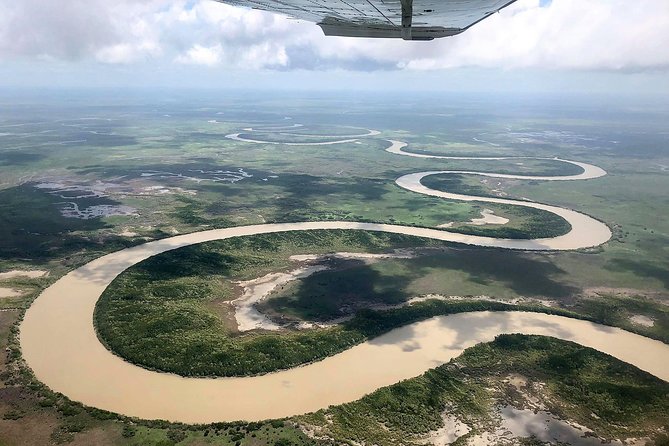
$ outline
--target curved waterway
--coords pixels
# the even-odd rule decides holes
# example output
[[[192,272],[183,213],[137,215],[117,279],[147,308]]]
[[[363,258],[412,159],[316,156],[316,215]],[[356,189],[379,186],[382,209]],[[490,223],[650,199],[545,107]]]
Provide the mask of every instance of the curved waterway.
[[[348,126],[342,127],[354,130],[364,130],[366,133],[356,134],[323,135],[323,134],[308,133],[290,132],[296,129],[306,127],[302,124],[297,123],[290,125],[275,125],[256,127],[254,128],[250,127],[242,129],[247,132],[262,132],[266,133],[271,132],[277,132],[283,135],[304,136],[339,138],[363,137],[372,136],[380,135],[380,132],[376,130]]]
[[[607,353],[669,382],[669,345],[618,329],[553,315],[519,312],[476,312],[437,317],[402,327],[318,362],[257,377],[191,378],[147,370],[127,362],[107,350],[98,340],[93,323],[95,305],[105,288],[124,270],[151,256],[181,247],[213,240],[275,232],[323,229],[354,229],[397,233],[473,245],[529,250],[566,250],[596,246],[607,241],[611,234],[606,225],[584,214],[562,208],[530,202],[453,194],[432,190],[422,185],[420,179],[429,175],[456,171],[433,171],[403,176],[396,181],[402,187],[420,193],[452,199],[502,203],[533,207],[562,215],[572,226],[571,232],[559,237],[529,240],[500,239],[447,232],[442,230],[395,225],[352,222],[309,222],[254,225],[205,231],[158,240],[103,256],[67,274],[44,291],[27,311],[20,329],[20,339],[23,355],[36,377],[52,389],[87,405],[131,416],[194,423],[240,420],[259,420],[295,415],[354,400],[381,387],[418,375],[457,356],[466,348],[505,333],[518,333],[546,335],[575,342]],[[584,173],[559,179],[587,179],[605,175],[604,171],[595,166],[563,160],[583,167]],[[553,180],[558,177],[534,177],[465,172],[473,174],[509,178]],[[404,143],[392,141],[389,151],[407,156],[418,156],[402,151]]]
[[[330,145],[348,143],[356,142],[358,138],[342,139],[333,141],[319,142],[310,142],[302,143],[284,142],[270,141],[256,140],[243,137],[241,133],[227,134],[225,137],[236,141],[253,143],[264,144],[280,145],[299,146],[309,146]]]
[[[287,131],[304,126],[300,124],[294,124],[290,126],[274,126],[258,128],[249,128],[243,129],[247,132],[269,132],[276,131],[283,135],[290,136],[320,138],[327,138],[334,139],[334,141],[318,142],[306,142],[302,143],[290,142],[266,141],[243,137],[241,133],[226,134],[226,138],[242,142],[258,143],[262,144],[301,145],[329,145],[356,142],[360,138],[380,135],[379,131],[371,129],[354,128],[354,129],[363,130],[367,133],[342,135],[320,135],[304,133],[296,133]]]
[[[557,237],[525,241],[521,240],[499,239],[493,240],[505,242],[494,246],[515,249],[575,249],[579,247],[596,246],[610,240],[611,232],[607,225],[585,214],[565,208],[530,201],[466,195],[435,190],[422,185],[421,180],[427,176],[445,174],[464,174],[507,179],[558,181],[581,180],[595,179],[606,175],[606,171],[596,166],[584,163],[556,158],[500,157],[458,157],[417,154],[401,150],[408,145],[400,141],[388,140],[392,144],[386,150],[391,153],[412,157],[454,160],[498,160],[519,159],[523,158],[553,160],[575,165],[581,168],[583,172],[575,175],[555,176],[539,176],[517,175],[457,170],[426,171],[404,175],[396,180],[396,184],[405,189],[418,193],[452,200],[486,202],[527,207],[547,211],[558,215],[566,220],[571,226],[571,230],[566,234]],[[537,242],[542,247],[537,248]]]

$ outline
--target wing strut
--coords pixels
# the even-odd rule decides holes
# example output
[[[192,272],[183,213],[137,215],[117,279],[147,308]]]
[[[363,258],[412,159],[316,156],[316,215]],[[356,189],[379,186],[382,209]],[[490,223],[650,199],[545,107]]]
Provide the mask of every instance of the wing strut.
[[[412,29],[413,7],[413,0],[401,0],[402,16],[402,26],[401,35],[402,39],[407,40],[412,40],[411,33]]]

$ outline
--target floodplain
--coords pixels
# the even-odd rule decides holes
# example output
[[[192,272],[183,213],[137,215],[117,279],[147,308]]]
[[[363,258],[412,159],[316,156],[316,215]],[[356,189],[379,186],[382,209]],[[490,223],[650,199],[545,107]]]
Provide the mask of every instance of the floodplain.
[[[108,287],[94,314],[98,338],[113,352],[148,369],[190,376],[256,375],[330,357],[408,323],[467,310],[531,310],[590,320],[668,343],[667,278],[667,187],[666,109],[656,102],[639,107],[611,103],[607,112],[578,98],[475,101],[463,95],[442,100],[371,97],[362,102],[354,98],[223,95],[215,100],[194,94],[166,99],[148,94],[116,105],[110,97],[78,97],[66,104],[61,98],[12,100],[12,112],[0,115],[0,288],[13,291],[0,299],[3,336],[8,355],[3,368],[1,438],[13,443],[289,445],[346,443],[371,444],[535,444],[558,441],[527,429],[509,429],[511,414],[522,420],[528,407],[573,425],[594,444],[632,440],[657,445],[667,441],[666,383],[632,366],[575,344],[544,337],[508,335],[467,349],[461,356],[422,375],[375,391],[359,400],[278,421],[192,425],[134,419],[83,406],[41,385],[21,357],[18,324],[32,301],[64,275],[108,253],[181,234],[265,223],[338,222],[382,223],[519,242],[564,236],[572,227],[557,215],[526,207],[431,197],[398,187],[395,181],[403,175],[427,171],[471,171],[528,176],[577,176],[581,171],[552,157],[583,162],[602,168],[608,175],[589,180],[560,182],[454,174],[425,177],[421,183],[432,189],[459,194],[536,202],[581,212],[612,230],[605,242],[570,251],[533,252],[471,246],[391,234],[339,230],[258,235],[201,244],[161,254],[130,268]],[[280,329],[239,331],[231,301],[239,297],[239,283],[296,267],[290,256],[358,252],[386,253],[410,249],[410,258],[324,259],[323,269],[279,286],[253,307]],[[387,153],[388,140],[407,142],[407,152],[432,156],[507,158],[484,160],[421,158]],[[3,274],[14,271],[47,271],[47,275]],[[402,111],[387,105],[405,99]]]

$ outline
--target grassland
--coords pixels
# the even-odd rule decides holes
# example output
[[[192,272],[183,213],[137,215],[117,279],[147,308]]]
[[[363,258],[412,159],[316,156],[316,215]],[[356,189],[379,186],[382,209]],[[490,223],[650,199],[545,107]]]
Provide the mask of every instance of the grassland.
[[[26,264],[37,260],[58,271],[62,257],[71,257],[71,267],[82,263],[88,251],[107,252],[123,247],[126,240],[116,237],[127,229],[141,237],[160,238],[175,232],[189,232],[211,227],[259,223],[265,221],[289,221],[338,219],[391,222],[410,225],[435,226],[449,222],[464,223],[479,216],[480,207],[470,203],[449,202],[404,191],[393,184],[396,178],[411,171],[434,169],[436,164],[455,169],[555,175],[567,167],[561,162],[524,160],[522,166],[515,161],[441,161],[410,159],[384,152],[388,144],[382,137],[403,137],[422,149],[437,151],[435,137],[444,142],[439,147],[456,152],[463,149],[447,141],[463,137],[457,123],[446,125],[442,131],[453,133],[449,139],[427,131],[422,126],[433,119],[402,120],[415,128],[413,132],[389,131],[378,137],[362,137],[355,143],[327,146],[286,146],[243,143],[226,139],[225,135],[245,128],[292,124],[304,118],[305,127],[296,127],[293,133],[308,135],[341,135],[360,132],[361,123],[372,128],[388,120],[357,117],[347,121],[311,104],[308,111],[301,108],[303,101],[286,102],[294,105],[277,112],[272,102],[251,112],[226,101],[225,120],[218,114],[219,104],[205,106],[195,98],[192,106],[173,110],[169,104],[148,108],[138,103],[120,111],[115,105],[90,106],[89,100],[64,106],[59,102],[41,104],[37,109],[29,104],[14,106],[11,113],[0,116],[0,170],[3,210],[0,267],[9,268],[23,260]],[[71,181],[92,187],[99,182],[119,184],[117,188],[107,191],[105,197],[77,200],[81,207],[92,204],[128,205],[138,210],[139,217],[114,217],[84,221],[63,218],[58,212],[60,199],[42,190],[32,190],[29,181]],[[556,224],[545,225],[545,219],[494,209],[510,218],[511,237],[527,237],[530,230],[557,235],[565,229]],[[238,182],[218,181],[212,171],[235,171],[242,168],[253,175]],[[462,227],[457,230],[495,235],[495,229]],[[146,188],[163,186],[172,189],[169,193],[147,192]],[[293,120],[285,121],[282,111],[294,113]],[[169,174],[145,176],[155,171]]]
[[[263,132],[261,133],[243,133],[239,134],[240,138],[256,141],[262,141],[270,143],[288,143],[292,145],[295,144],[305,144],[337,142],[349,138],[333,136],[319,136],[318,134],[310,135],[303,135],[274,132]]]
[[[0,113],[0,270],[40,268],[52,272],[47,278],[4,280],[0,286],[20,289],[25,295],[2,301],[2,308],[23,308],[48,284],[70,270],[102,254],[147,240],[216,227],[276,221],[343,219],[434,226],[453,221],[456,228],[479,216],[481,205],[418,196],[392,184],[400,175],[426,170],[455,169],[542,175],[570,175],[572,167],[554,161],[444,161],[387,154],[385,138],[407,141],[412,152],[468,156],[558,156],[602,166],[610,175],[596,180],[568,182],[508,181],[482,182],[480,178],[460,176],[426,178],[440,188],[529,199],[579,210],[603,220],[614,229],[614,239],[603,247],[582,252],[535,254],[482,249],[449,249],[407,262],[395,259],[318,274],[280,290],[263,310],[296,321],[354,313],[369,304],[394,304],[412,296],[434,293],[474,297],[484,295],[501,300],[528,297],[551,300],[555,307],[667,341],[669,228],[667,196],[666,105],[630,106],[616,100],[603,109],[601,104],[544,100],[526,103],[520,98],[474,102],[461,99],[406,98],[406,108],[381,98],[337,97],[302,98],[252,95],[201,98],[191,92],[183,96],[126,98],[68,94],[54,100],[44,96],[28,101],[4,100]],[[601,436],[653,435],[656,444],[667,444],[655,430],[668,424],[655,414],[668,411],[655,398],[664,385],[602,356],[555,341],[529,340],[510,346],[482,345],[445,367],[378,392],[362,401],[309,417],[307,422],[325,426],[337,442],[365,439],[386,445],[439,426],[441,404],[452,406],[463,419],[484,427],[490,422],[485,410],[499,398],[506,404],[516,396],[501,383],[506,372],[517,369],[546,385],[553,410],[588,426]],[[315,444],[290,423],[195,427],[123,420],[79,406],[42,388],[20,364],[13,325],[21,311],[4,311],[0,313],[1,349],[13,338],[2,368],[0,440],[10,444],[119,444],[140,445],[205,444],[242,445]],[[185,309],[182,319],[155,319],[152,335],[167,327],[212,323],[201,330],[240,342],[221,303],[235,295],[229,277],[251,277],[287,267],[285,263],[262,263],[268,255],[260,245],[256,257],[242,246],[226,261],[216,258],[211,271],[193,263],[203,275],[160,277],[145,288],[153,294],[137,294],[144,302],[116,302],[140,312],[125,315],[124,330],[144,324],[157,314],[147,307]],[[63,218],[57,197],[29,185],[35,182],[63,180],[89,186],[114,182],[103,198],[80,203],[126,205],[138,209],[139,217],[109,217],[84,221]],[[328,146],[289,146],[242,143],[223,138],[228,133],[287,122],[308,124],[294,132],[306,135],[347,135],[353,126],[379,129],[383,134],[354,143]],[[356,342],[378,330],[419,316],[401,312],[391,316],[363,310],[347,341]],[[555,236],[563,230],[557,222],[486,205],[511,220],[506,226],[528,234],[548,225]],[[241,168],[253,175],[234,182],[216,180],[214,171],[237,171]],[[655,322],[650,328],[631,321],[634,315],[643,315]],[[329,246],[336,251],[348,246],[349,240]],[[304,250],[319,253],[316,239]],[[497,228],[472,228],[493,236]],[[585,411],[593,403],[600,421]],[[307,299],[315,297],[324,305],[310,305]],[[187,335],[181,347],[195,346]],[[180,264],[199,253],[192,249]],[[152,170],[168,174],[146,176]],[[546,364],[561,365],[552,372]],[[638,413],[649,413],[647,422]]]
[[[509,223],[502,225],[485,225],[479,226],[469,225],[465,222],[452,225],[448,230],[452,232],[492,237],[503,238],[530,239],[535,238],[552,237],[565,234],[571,230],[571,226],[567,221],[556,215],[546,211],[518,206],[489,203],[485,203],[485,209],[490,209],[498,216],[508,219]],[[499,198],[502,194],[491,191],[490,181],[486,179],[482,180],[462,175],[432,175],[424,178],[421,183],[431,189],[467,195],[494,197]]]

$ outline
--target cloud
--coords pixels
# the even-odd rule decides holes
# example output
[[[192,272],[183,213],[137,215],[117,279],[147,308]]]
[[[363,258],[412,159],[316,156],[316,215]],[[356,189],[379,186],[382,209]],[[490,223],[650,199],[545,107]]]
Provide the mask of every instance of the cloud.
[[[28,0],[15,1],[9,0],[0,0],[0,59],[30,58],[67,60],[95,59],[102,62],[115,63],[129,63],[145,57],[152,57],[160,54],[160,31],[154,28],[151,18],[166,0],[134,0],[64,0],[60,1]]]
[[[95,61],[107,64],[158,62],[242,69],[315,70],[341,69],[366,71],[383,70],[442,70],[462,67],[517,68],[629,71],[667,69],[669,64],[669,4],[666,0],[552,0],[521,0],[459,36],[426,42],[325,37],[317,26],[278,15],[220,4],[209,0],[58,0],[0,0],[0,60],[35,59],[74,61]]]
[[[175,59],[176,62],[186,64],[204,65],[213,66],[219,64],[223,55],[223,49],[220,44],[210,47],[206,47],[196,44],[186,52],[177,56]]]
[[[107,44],[112,44],[120,38],[111,22],[103,15],[96,13],[97,8],[104,5],[103,1],[72,0],[60,2],[33,0],[24,0],[20,1],[0,1],[0,53],[5,57],[20,56],[43,57],[62,59],[73,59],[83,57]]]
[[[450,41],[436,43],[435,48],[424,55],[413,56],[407,62],[407,68],[423,69],[448,68],[462,66],[521,68],[533,67],[579,69],[637,69],[669,66],[669,49],[663,42],[669,41],[669,2],[662,0],[643,0],[632,2],[621,0],[555,0],[541,8],[540,0],[527,0],[518,2],[508,9],[481,23],[475,28]],[[438,54],[444,57],[434,57]]]

